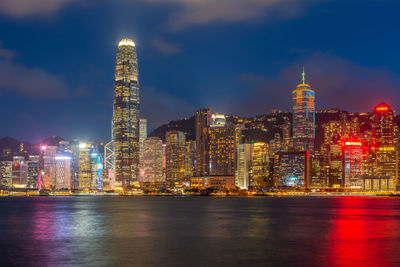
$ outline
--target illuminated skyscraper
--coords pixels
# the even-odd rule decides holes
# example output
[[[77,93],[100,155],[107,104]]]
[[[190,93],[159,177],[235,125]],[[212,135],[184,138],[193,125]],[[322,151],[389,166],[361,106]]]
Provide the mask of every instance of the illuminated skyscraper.
[[[170,186],[174,186],[175,184],[183,181],[185,170],[185,158],[186,144],[185,135],[182,131],[172,130],[171,131],[167,131],[166,136],[166,179]]]
[[[371,148],[373,153],[375,156],[375,161],[376,175],[379,177],[390,177],[390,187],[393,188],[398,184],[398,154],[394,145],[394,114],[391,108],[386,103],[382,103],[375,107],[373,114],[372,133],[372,144]]]
[[[28,188],[38,188],[38,183],[40,164],[40,156],[34,155],[30,155],[29,157],[29,161],[27,162],[28,166]]]
[[[341,187],[344,185],[343,178],[343,152],[342,145],[338,142],[329,145],[328,154],[328,163],[329,167],[328,178],[328,186],[336,188]]]
[[[93,148],[90,155],[91,160],[92,180],[92,184],[91,188],[94,190],[101,190],[103,187],[103,158],[97,147],[93,147]]]
[[[196,120],[195,130],[196,136],[196,147],[197,153],[196,168],[196,172],[197,176],[208,175],[209,173],[209,155],[208,132],[208,128],[212,122],[212,111],[210,107],[205,109],[201,109],[197,111],[195,116]]]
[[[350,141],[345,141],[343,147],[343,179],[345,187],[357,187],[361,188],[362,184],[361,175],[362,177],[362,143],[357,141],[358,142]]]
[[[110,169],[115,170],[115,160],[114,147],[114,143],[115,142],[111,141],[104,146],[104,168],[106,169]]]
[[[249,187],[250,183],[250,178],[249,176],[252,156],[253,146],[253,144],[247,143],[243,143],[245,144],[240,144],[238,145],[237,154],[237,165],[235,179],[235,185],[240,188],[242,189],[246,189]]]
[[[143,147],[144,151],[143,152],[143,157],[141,160],[141,184],[152,183],[159,183],[164,182],[163,175],[163,147],[162,140],[157,137],[149,137],[144,140]]]
[[[372,147],[376,148],[381,147],[392,147],[394,144],[393,140],[394,138],[394,126],[393,122],[394,116],[393,110],[388,105],[384,103],[380,103],[379,105],[375,107],[373,114],[372,133]]]
[[[315,93],[308,84],[305,83],[305,74],[303,69],[302,77],[303,75],[302,84],[299,84],[292,94],[293,106],[293,144],[296,151],[310,151],[312,154],[314,150],[315,128]]]
[[[300,187],[310,187],[310,155],[308,151],[303,152],[278,152],[275,156],[275,182],[277,186]]]
[[[55,157],[55,162],[56,168],[55,166],[56,184],[56,189],[70,189],[71,187],[71,173],[72,175],[71,168],[71,164],[72,160],[71,156],[61,156],[61,155]]]
[[[147,119],[143,118],[140,118],[139,123],[139,143],[140,159],[140,161],[143,156],[143,143],[144,141],[147,137]]]
[[[79,160],[78,158],[79,168],[78,175],[79,187],[77,187],[81,190],[87,190],[91,189],[92,183],[92,175],[91,160],[90,153],[91,155],[92,145],[90,144],[84,143],[80,143],[79,146]]]
[[[11,161],[1,161],[0,164],[0,173],[1,185],[7,187],[11,187],[12,185],[12,166],[13,162]]]
[[[13,160],[12,171],[12,186],[18,188],[25,187],[23,188],[27,187],[28,179],[28,166],[26,162],[24,161],[24,157],[18,156],[14,156]]]
[[[213,124],[209,128],[209,175],[235,175],[235,168],[236,138],[235,129],[229,125],[225,123],[225,116],[223,115],[214,114],[212,117],[213,119]]]
[[[196,151],[196,141],[186,141],[185,152],[185,172],[184,176],[187,177],[191,177],[195,175],[195,164],[197,156]]]
[[[54,189],[56,186],[56,170],[55,159],[57,151],[58,146],[42,146],[41,150],[43,154],[42,153],[42,158],[43,162],[40,183],[40,188],[43,189]]]
[[[116,189],[122,190],[137,185],[139,174],[139,114],[140,110],[139,93],[138,66],[135,43],[130,39],[122,39],[119,43],[116,57],[114,102],[113,111],[112,130],[113,136],[115,160],[115,175]]]
[[[250,184],[255,187],[262,187],[271,186],[268,180],[269,173],[268,168],[268,144],[262,142],[258,142],[253,144],[252,155],[250,170]]]

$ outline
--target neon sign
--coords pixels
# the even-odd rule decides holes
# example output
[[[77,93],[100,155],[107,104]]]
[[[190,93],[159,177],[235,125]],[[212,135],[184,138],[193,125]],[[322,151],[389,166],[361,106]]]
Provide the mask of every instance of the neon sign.
[[[381,111],[379,112],[385,111],[389,111],[390,107],[386,105],[381,105],[376,107],[376,111]]]

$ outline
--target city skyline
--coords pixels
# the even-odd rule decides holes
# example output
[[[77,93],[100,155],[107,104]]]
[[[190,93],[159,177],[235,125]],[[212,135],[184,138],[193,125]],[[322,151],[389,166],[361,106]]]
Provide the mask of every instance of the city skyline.
[[[29,0],[0,0],[0,182],[0,221],[2,266],[366,266],[400,266],[400,256],[394,252],[400,245],[400,62],[398,26],[399,0]]]
[[[351,112],[372,110],[376,103],[384,101],[398,111],[398,104],[391,101],[399,96],[398,58],[395,16],[394,12],[400,3],[386,0],[385,5],[371,1],[353,1],[349,3],[341,1],[299,2],[297,9],[291,5],[269,4],[265,1],[254,1],[243,14],[240,1],[235,1],[230,13],[208,1],[198,15],[190,12],[195,6],[179,1],[172,5],[169,0],[162,6],[159,2],[135,1],[135,9],[128,3],[113,5],[101,0],[95,4],[80,5],[73,1],[43,8],[43,3],[30,9],[22,8],[18,1],[7,1],[0,7],[1,37],[0,69],[2,74],[0,111],[4,114],[0,122],[6,126],[3,136],[12,136],[21,140],[36,141],[54,134],[67,138],[106,140],[110,139],[110,123],[112,107],[108,100],[113,94],[112,66],[118,41],[126,37],[135,40],[140,57],[143,109],[142,116],[148,119],[151,130],[171,120],[191,115],[194,110],[209,106],[220,113],[247,116],[266,113],[272,108],[290,110],[289,96],[294,85],[299,83],[298,70],[304,65],[313,87],[318,89],[317,110],[337,107]],[[370,21],[370,17],[378,17],[385,30]],[[212,15],[206,16],[208,9],[215,10]],[[356,101],[362,94],[365,101]]]

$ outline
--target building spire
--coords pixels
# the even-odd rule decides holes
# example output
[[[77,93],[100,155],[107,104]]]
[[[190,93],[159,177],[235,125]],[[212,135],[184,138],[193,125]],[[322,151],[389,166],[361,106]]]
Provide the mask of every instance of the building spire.
[[[305,84],[305,74],[304,67],[303,65],[302,79],[302,83]]]

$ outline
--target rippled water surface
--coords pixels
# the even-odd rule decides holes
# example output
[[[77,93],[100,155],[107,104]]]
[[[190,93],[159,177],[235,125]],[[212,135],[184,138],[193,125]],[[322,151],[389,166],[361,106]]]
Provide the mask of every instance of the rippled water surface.
[[[200,197],[30,197],[0,198],[0,235],[1,265],[36,266],[191,266],[230,266],[234,265],[251,266],[366,266],[400,266],[400,198],[357,197],[297,198],[222,198]]]

